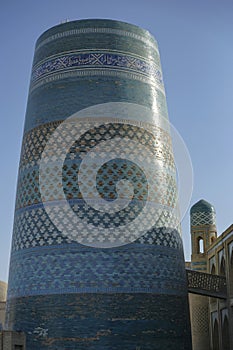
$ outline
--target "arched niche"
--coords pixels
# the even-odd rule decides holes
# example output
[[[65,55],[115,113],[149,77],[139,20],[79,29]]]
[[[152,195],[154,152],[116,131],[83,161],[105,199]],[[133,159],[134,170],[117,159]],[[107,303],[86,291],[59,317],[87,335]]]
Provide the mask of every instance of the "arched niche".
[[[213,344],[213,350],[220,350],[219,345],[219,328],[217,319],[215,319],[213,329],[213,340],[212,338]]]
[[[211,270],[211,274],[214,275],[216,274],[216,271],[215,264],[212,264]]]
[[[230,350],[230,346],[229,341],[230,343],[229,332],[229,323],[228,318],[225,314],[224,320],[222,326],[222,350]]]
[[[226,274],[226,265],[224,256],[222,256],[219,270],[219,274],[222,276],[225,276]]]

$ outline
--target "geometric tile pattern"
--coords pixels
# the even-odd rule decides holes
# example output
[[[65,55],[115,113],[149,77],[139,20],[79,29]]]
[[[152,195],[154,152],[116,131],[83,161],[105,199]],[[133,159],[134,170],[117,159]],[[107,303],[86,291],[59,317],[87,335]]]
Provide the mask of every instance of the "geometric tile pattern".
[[[32,247],[56,244],[67,243],[71,242],[67,238],[60,234],[60,233],[52,222],[49,218],[42,205],[36,207],[32,207],[28,210],[23,210],[19,211],[15,214],[13,235],[12,244],[12,251],[24,249]]]
[[[156,132],[156,137],[145,130],[129,124],[109,123],[93,129],[86,133],[76,142],[67,155],[67,160],[63,167],[65,190],[69,199],[74,197],[81,198],[75,187],[77,187],[77,178],[78,168],[82,159],[82,155],[90,150],[100,143],[115,137],[126,138],[126,137],[147,147],[156,158],[163,161],[165,167],[170,169],[174,174],[174,161],[171,146],[170,137],[161,129],[155,126],[153,131]],[[36,128],[30,133],[26,134],[23,143],[20,165],[16,209],[41,202],[39,187],[39,159],[49,137],[59,123],[51,124],[51,123],[40,128]],[[101,184],[100,173],[102,172],[104,178],[108,172],[109,182],[116,177],[121,178],[129,174],[134,181],[140,178],[137,168],[132,166],[128,170],[126,164],[122,164],[122,161],[112,163],[112,170],[106,169],[107,165],[102,167],[98,174],[99,179],[98,184],[101,189]],[[169,181],[170,185],[165,191],[170,191],[168,199],[168,206],[172,206],[175,200],[174,193],[175,181],[174,177],[169,175],[167,172],[155,173],[155,191],[157,191],[158,186]],[[54,177],[58,170],[55,166],[52,170]],[[106,177],[102,183],[106,184]],[[139,190],[140,183],[136,186]],[[47,131],[51,126],[51,131]],[[136,151],[132,148],[132,153]],[[51,188],[51,198],[53,196]],[[80,128],[83,126],[80,122]],[[106,147],[106,153],[109,151]]]
[[[16,252],[12,254],[11,264],[14,268],[11,274],[8,293],[10,298],[32,295],[70,293],[88,293],[131,292],[156,293],[184,295],[186,291],[186,280],[184,279],[183,258],[183,253],[167,246],[160,246],[144,245],[136,243],[132,243],[130,247],[121,247],[108,249],[104,249],[87,247],[77,244],[61,245],[47,247],[45,246]],[[174,235],[179,236],[178,232],[173,232]],[[56,266],[53,265],[56,260]]]
[[[153,228],[145,234],[139,238],[134,242],[139,242],[142,244],[152,244],[158,246],[163,246],[178,249],[176,250],[181,251],[183,250],[182,245],[182,240],[180,235],[177,231],[172,228],[178,224],[174,222],[170,228],[166,226],[154,229],[155,228]]]
[[[214,225],[216,222],[216,214],[213,212],[195,212],[191,214],[191,224],[192,226],[205,225]]]
[[[22,144],[20,162],[20,169],[25,170],[23,169],[31,168],[36,165],[38,165],[41,155],[46,144],[49,138],[56,129],[61,123],[61,122],[54,122],[45,124],[39,127],[35,128],[28,132],[24,135]]]
[[[131,125],[125,121],[111,122],[111,118],[108,124],[106,120],[103,120],[103,125],[87,132],[80,137],[79,142],[76,142],[70,151],[70,153],[87,152],[101,142],[117,136],[122,138],[126,137],[149,147],[151,152],[159,159],[159,158],[171,167],[174,166],[174,161],[170,135],[161,128],[161,127],[151,124],[151,133],[141,127],[137,127],[136,125]],[[20,163],[20,169],[22,169],[36,165],[40,159],[41,155],[48,140],[56,129],[61,123],[61,122],[51,122],[38,127],[25,134],[23,139]],[[74,155],[68,153],[67,157],[72,159]],[[90,120],[85,120],[83,123],[85,125],[87,121],[90,122]],[[82,126],[82,121],[80,119],[80,126]]]
[[[48,216],[42,205],[30,207],[30,209],[18,211],[15,216],[12,244],[12,251],[14,251],[34,247],[38,247],[55,245],[68,243],[72,243],[72,240],[60,233]],[[136,242],[140,242],[142,244],[162,245],[182,250],[182,244],[180,236],[177,236],[176,231],[174,231],[174,227],[178,226],[178,219],[169,212],[166,213],[161,210],[161,217],[160,222],[164,225],[155,229],[152,229],[139,238]],[[65,225],[69,225],[69,220],[65,215],[61,219]],[[99,215],[97,215],[92,218],[92,222],[100,224],[99,221]],[[109,222],[109,227],[113,227],[114,223]],[[85,217],[85,211],[84,209],[81,215]],[[117,224],[117,220],[115,218],[116,224]],[[167,222],[171,224],[168,226]],[[102,221],[104,222],[102,217]]]
[[[82,124],[86,125],[87,121],[81,122],[77,124],[82,136],[74,142],[66,156],[63,168],[63,186],[65,195],[76,217],[82,218],[82,223],[77,224],[73,222],[79,232],[85,233],[88,224],[105,229],[127,224],[136,218],[142,210],[145,202],[150,202],[151,209],[149,214],[144,216],[145,224],[156,218],[156,229],[165,227],[179,230],[179,219],[176,213],[171,210],[176,204],[176,180],[174,175],[175,171],[170,138],[168,134],[158,127],[152,125],[151,132],[131,124],[113,123],[104,124],[93,128],[91,121],[89,130],[82,133]],[[51,123],[26,134],[23,142],[18,183],[13,241],[13,250],[22,249],[37,246],[66,243],[71,242],[75,237],[67,238],[56,229],[42,206],[39,182],[39,160],[50,135],[60,123]],[[99,168],[95,178],[95,168],[90,168],[85,174],[85,186],[86,197],[93,198],[93,191],[90,183],[94,177],[97,191],[106,202],[117,199],[116,185],[120,181],[125,179],[134,184],[134,191],[132,200],[128,206],[117,213],[100,212],[89,206],[83,199],[78,180],[79,168],[85,155],[103,141],[110,140],[117,136],[121,138],[135,141],[138,145],[142,144],[142,150],[146,146],[156,159],[163,162],[163,167],[159,171],[151,165],[148,157],[148,164],[154,174],[153,181],[150,191],[152,200],[148,197],[147,178],[143,171],[132,161],[121,159],[116,159],[106,162]],[[73,220],[65,210],[60,213],[56,212],[57,206],[61,205],[55,178],[59,176],[60,170],[56,162],[56,153],[50,155],[50,163],[48,176],[53,179],[48,186],[45,192],[47,199],[55,206],[51,210],[61,225],[68,227]],[[139,242],[156,245],[157,233],[149,233],[149,239],[145,233]],[[103,152],[92,156],[104,157],[112,150],[106,146]],[[131,148],[130,152],[138,159],[138,149]],[[71,132],[65,136],[72,139],[73,126]],[[146,162],[146,154],[141,157]],[[92,231],[92,239],[96,236]],[[52,148],[56,149],[56,143]]]
[[[195,328],[194,329],[194,334],[201,335],[199,334],[206,333],[207,336],[209,332],[208,321],[208,305],[204,305],[204,306],[197,305],[197,306],[193,308],[192,317],[192,321]]]
[[[221,298],[226,298],[226,279],[224,276],[214,275],[202,272],[196,271],[192,270],[185,270],[187,271],[187,275],[188,289],[191,293],[196,293],[201,294],[207,296],[211,296]]]

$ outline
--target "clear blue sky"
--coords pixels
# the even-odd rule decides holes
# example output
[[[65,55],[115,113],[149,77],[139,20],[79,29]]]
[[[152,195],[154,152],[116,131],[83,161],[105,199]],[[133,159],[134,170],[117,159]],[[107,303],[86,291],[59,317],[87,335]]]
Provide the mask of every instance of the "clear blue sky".
[[[72,20],[87,18],[111,18],[129,22],[148,29],[157,39],[160,49],[170,120],[183,137],[190,153],[194,172],[194,186],[191,204],[203,198],[212,203],[216,207],[218,230],[219,234],[233,222],[233,163],[232,159],[233,131],[233,0],[122,0],[112,1],[100,0],[78,1],[44,0],[36,1],[28,0],[14,1],[1,1],[0,10],[1,73],[0,88],[1,107],[0,150],[1,167],[0,180],[0,280],[7,280],[9,255],[12,230],[18,166],[32,60],[35,41],[42,32],[66,19]],[[189,230],[189,217],[188,212],[182,224],[186,258],[190,257]]]

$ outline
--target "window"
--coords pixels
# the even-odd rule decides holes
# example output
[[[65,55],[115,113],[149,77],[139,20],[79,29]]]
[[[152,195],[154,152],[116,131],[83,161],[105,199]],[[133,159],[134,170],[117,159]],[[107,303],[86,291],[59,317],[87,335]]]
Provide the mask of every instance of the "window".
[[[198,237],[198,242],[196,243],[198,243],[197,247],[198,249],[197,253],[199,254],[203,254],[204,252],[204,241],[202,237]]]
[[[23,345],[14,345],[14,350],[23,350]]]

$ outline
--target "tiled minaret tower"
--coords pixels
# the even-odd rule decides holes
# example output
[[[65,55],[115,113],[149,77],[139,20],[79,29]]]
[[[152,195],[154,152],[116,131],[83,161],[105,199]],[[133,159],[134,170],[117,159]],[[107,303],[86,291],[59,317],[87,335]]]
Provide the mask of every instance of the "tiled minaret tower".
[[[207,270],[206,252],[208,247],[214,242],[217,237],[216,222],[216,214],[213,205],[202,199],[192,206],[190,212],[191,234],[192,247],[191,268],[194,270],[206,272]]]
[[[19,173],[9,281],[7,312],[7,328],[25,331],[27,338],[27,349],[40,350],[51,349],[126,350],[141,349],[145,350],[190,349],[186,278],[177,207],[176,174],[169,130],[166,102],[157,43],[147,31],[126,23],[108,20],[80,20],[66,23],[53,27],[40,36],[36,45],[28,102]]]
[[[192,206],[190,213],[191,235],[192,246],[191,267],[194,270],[202,272],[207,272],[207,250],[217,237],[216,224],[216,214],[213,205],[202,199]],[[206,350],[210,349],[209,338],[209,316],[208,312],[209,302],[209,298],[205,296],[191,294],[189,298],[190,300],[190,309],[192,333],[193,350]]]

